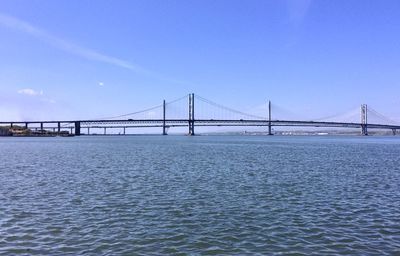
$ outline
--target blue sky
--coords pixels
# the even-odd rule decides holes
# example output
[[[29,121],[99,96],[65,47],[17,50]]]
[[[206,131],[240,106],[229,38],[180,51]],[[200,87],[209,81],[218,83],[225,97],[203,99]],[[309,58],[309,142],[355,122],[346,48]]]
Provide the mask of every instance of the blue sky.
[[[0,4],[0,120],[51,119],[83,119],[122,114],[159,104],[164,99],[171,100],[191,92],[225,105],[241,110],[247,110],[265,103],[268,98],[278,105],[304,116],[316,117],[345,112],[364,103],[395,119],[400,119],[400,1],[355,1],[351,0],[325,1],[307,0],[285,1],[237,1],[233,0],[193,1],[152,0],[134,1],[70,1],[2,0]]]

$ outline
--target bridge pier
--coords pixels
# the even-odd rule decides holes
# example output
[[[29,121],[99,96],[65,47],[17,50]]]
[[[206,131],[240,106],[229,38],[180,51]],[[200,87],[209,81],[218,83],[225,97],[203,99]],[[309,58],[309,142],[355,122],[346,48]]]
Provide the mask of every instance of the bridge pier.
[[[106,135],[106,127],[102,128],[104,129],[104,135]]]
[[[194,95],[193,93],[189,95],[189,120],[188,124],[189,128],[189,132],[188,135],[193,136],[195,135],[194,128]]]
[[[75,136],[80,136],[81,134],[81,123],[79,121],[75,121],[75,126],[74,124],[75,128]]]
[[[41,122],[40,125],[40,130],[43,131],[43,122]]]
[[[60,135],[61,129],[61,123],[59,122],[57,122],[57,130],[59,135]]]
[[[166,103],[164,99],[163,102],[163,131],[162,135],[167,135],[166,130]]]
[[[87,135],[90,135],[90,127],[87,127]]]
[[[73,127],[70,127],[70,134],[73,134]]]
[[[272,131],[272,127],[271,114],[271,101],[269,101],[268,108],[269,108],[268,123],[268,135],[273,135]]]
[[[26,122],[25,125],[25,129],[28,129],[28,124],[30,123]]]
[[[396,129],[392,129],[392,133],[394,137],[397,133],[397,130]]]
[[[362,124],[361,127],[361,135],[366,136],[368,136],[368,132],[367,125],[366,124]]]
[[[194,122],[193,121],[189,121],[189,131],[188,135],[193,136],[195,135],[194,130]]]
[[[123,135],[126,135],[126,127],[123,127]]]
[[[13,123],[11,121],[10,126],[10,128],[13,128]]]

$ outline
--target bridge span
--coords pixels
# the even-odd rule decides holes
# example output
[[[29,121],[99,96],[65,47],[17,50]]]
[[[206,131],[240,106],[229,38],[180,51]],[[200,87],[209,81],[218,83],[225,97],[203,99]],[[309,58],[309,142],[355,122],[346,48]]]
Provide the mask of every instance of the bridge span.
[[[188,135],[195,135],[195,127],[266,127],[266,134],[273,135],[273,127],[307,127],[334,128],[359,128],[361,135],[368,135],[368,129],[372,129],[391,130],[394,136],[400,128],[400,124],[392,124],[368,123],[368,110],[365,104],[361,105],[360,117],[359,122],[321,121],[295,120],[284,120],[272,119],[272,112],[271,101],[268,105],[268,114],[266,118],[250,115],[228,108],[231,111],[243,114],[244,117],[252,117],[250,118],[231,119],[219,118],[195,118],[195,113],[194,94],[189,94],[188,110],[186,118],[167,118],[167,105],[165,99],[160,107],[162,115],[161,118],[113,118],[99,119],[77,120],[51,120],[23,121],[0,121],[0,126],[19,127],[23,127],[27,129],[34,129],[42,131],[49,130],[59,134],[64,130],[68,130],[72,134],[77,136],[82,135],[90,135],[90,129],[104,129],[104,134],[106,134],[107,130],[116,128],[123,129],[123,134],[126,134],[126,129],[131,128],[160,128],[160,134],[167,135],[168,128],[179,127],[188,127]],[[124,117],[127,115],[117,116],[118,117]],[[140,113],[140,111],[132,114]],[[83,130],[87,131],[84,134]]]

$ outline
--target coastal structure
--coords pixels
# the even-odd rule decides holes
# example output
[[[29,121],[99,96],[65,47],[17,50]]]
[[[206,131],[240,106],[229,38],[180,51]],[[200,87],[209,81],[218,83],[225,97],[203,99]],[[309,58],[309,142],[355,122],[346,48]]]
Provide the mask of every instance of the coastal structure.
[[[70,136],[71,134],[67,131],[63,131],[57,132],[53,130],[53,131],[47,129],[43,129],[43,124],[41,129],[36,128],[32,129],[26,128],[22,126],[17,126],[13,124],[14,125],[6,126],[0,126],[0,136],[12,136],[21,137],[36,136],[34,137],[43,136]]]
[[[0,136],[11,136],[12,134],[10,131],[10,129],[6,127],[0,127]]]
[[[197,102],[210,105],[219,111],[223,111],[234,114],[234,116],[216,116],[211,113],[203,113],[197,117],[195,110],[195,97],[194,93],[187,95],[188,103],[181,112],[187,111],[186,117],[182,116],[176,116],[169,113],[169,108],[176,100],[168,103],[164,101],[161,105],[148,109],[105,119],[70,120],[48,121],[1,121],[0,125],[8,126],[13,135],[53,136],[56,135],[69,135],[81,136],[83,128],[88,132],[84,135],[90,135],[90,129],[103,129],[103,135],[107,135],[107,129],[123,129],[123,136],[128,128],[162,128],[162,135],[167,135],[167,129],[174,127],[188,127],[188,135],[195,136],[195,127],[266,127],[267,135],[273,135],[273,127],[302,127],[302,129],[309,128],[345,128],[360,129],[360,134],[365,136],[368,135],[368,129],[389,130],[394,136],[400,128],[400,124],[393,122],[388,118],[389,121],[380,123],[368,121],[368,114],[384,116],[368,108],[366,104],[362,104],[359,114],[358,121],[306,120],[298,120],[276,119],[272,118],[272,106],[270,100],[268,103],[268,113],[265,117],[249,114],[230,108],[221,105],[199,96],[196,96]],[[154,113],[157,109],[160,110],[160,117],[155,117],[154,114],[141,117],[124,119],[121,117],[126,117],[148,112]],[[3,131],[3,135],[8,133]]]

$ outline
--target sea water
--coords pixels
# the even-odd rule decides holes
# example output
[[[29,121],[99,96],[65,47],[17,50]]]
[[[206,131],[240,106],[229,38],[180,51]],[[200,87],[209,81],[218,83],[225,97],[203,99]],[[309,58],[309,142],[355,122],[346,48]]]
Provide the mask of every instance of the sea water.
[[[389,255],[400,254],[400,138],[395,137],[255,136],[101,136],[85,137],[68,138],[0,138],[0,255],[187,255],[262,255],[266,254],[311,255]]]

